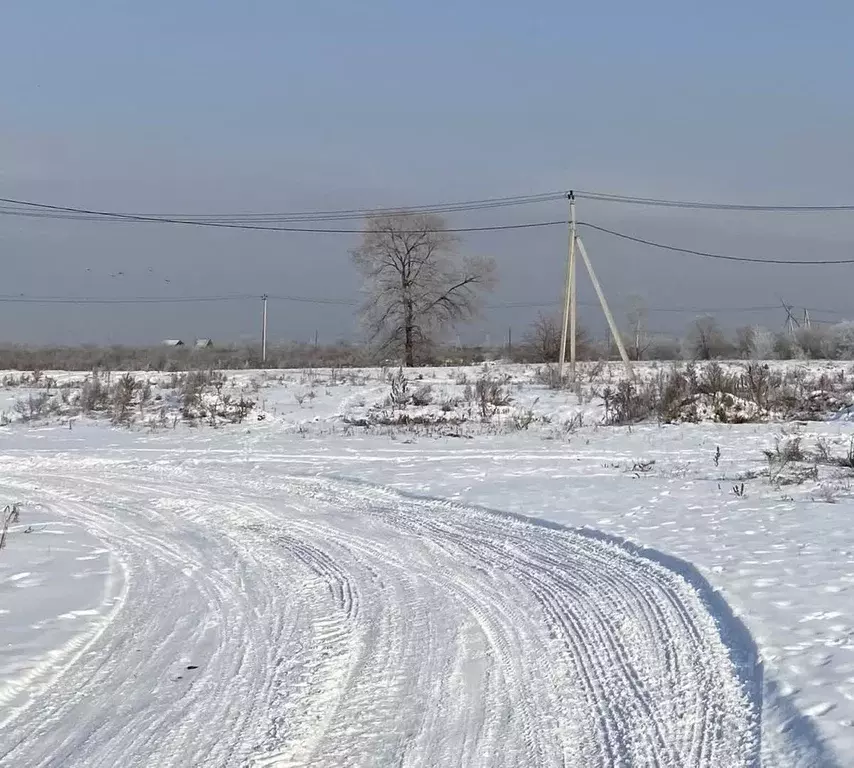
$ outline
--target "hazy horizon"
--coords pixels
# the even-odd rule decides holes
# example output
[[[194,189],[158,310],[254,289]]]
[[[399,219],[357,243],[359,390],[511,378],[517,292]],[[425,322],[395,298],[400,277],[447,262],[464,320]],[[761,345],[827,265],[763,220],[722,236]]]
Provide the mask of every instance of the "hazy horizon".
[[[532,10],[510,3],[405,7],[386,1],[357,8],[329,1],[302,5],[259,2],[249,7],[194,1],[166,7],[96,2],[74,7],[58,2],[14,5],[5,12],[0,61],[7,74],[0,127],[0,196],[62,205],[161,213],[288,211],[423,204],[576,188],[634,195],[747,203],[852,204],[854,105],[846,96],[854,64],[847,47],[854,8],[839,1],[823,5],[821,13],[790,2],[690,8],[672,1],[641,8],[626,2],[578,8],[548,0]],[[118,298],[275,294],[359,302],[359,280],[347,254],[359,236],[209,230],[165,225],[56,221],[0,216],[1,295]],[[632,295],[644,298],[651,330],[682,333],[694,315],[672,310],[778,306],[781,300],[813,309],[815,319],[854,318],[850,289],[854,265],[811,267],[731,263],[654,250],[589,231],[582,233],[616,316],[622,320]],[[782,215],[639,208],[580,200],[579,218],[652,240],[724,254],[790,259],[852,257],[851,213]],[[223,342],[256,339],[260,328],[260,300],[204,304],[90,305],[0,303],[0,342],[156,344],[164,338],[210,337]],[[499,283],[488,305],[559,301],[568,246],[565,227],[466,234],[461,248],[496,257]],[[274,301],[270,305],[270,339],[329,342],[360,337],[352,306]],[[468,341],[522,336],[540,307],[494,307],[459,334]],[[448,216],[451,227],[564,219],[566,203],[560,202]],[[783,310],[717,312],[726,327],[757,323],[781,329]],[[599,336],[605,331],[601,312],[585,305],[581,321]],[[581,278],[579,299],[596,300],[587,280]]]

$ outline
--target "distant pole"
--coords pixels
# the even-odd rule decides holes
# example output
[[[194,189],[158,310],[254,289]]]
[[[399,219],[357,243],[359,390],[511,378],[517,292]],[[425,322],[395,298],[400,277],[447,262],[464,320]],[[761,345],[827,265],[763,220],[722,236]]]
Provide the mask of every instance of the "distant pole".
[[[512,326],[508,326],[508,359],[512,359]]]
[[[575,283],[575,242],[576,236],[574,192],[570,191],[568,195],[570,209],[569,222],[569,241],[563,316],[561,330],[561,339],[559,353],[559,375],[558,379],[562,384],[565,364],[567,338],[570,322],[572,323],[571,342],[571,371],[573,378],[575,374],[575,316],[574,305]]]
[[[268,294],[263,294],[262,299],[262,364],[266,365],[267,355],[267,314]]]
[[[314,346],[315,350],[317,350],[319,341],[318,330],[316,329],[314,337]]]

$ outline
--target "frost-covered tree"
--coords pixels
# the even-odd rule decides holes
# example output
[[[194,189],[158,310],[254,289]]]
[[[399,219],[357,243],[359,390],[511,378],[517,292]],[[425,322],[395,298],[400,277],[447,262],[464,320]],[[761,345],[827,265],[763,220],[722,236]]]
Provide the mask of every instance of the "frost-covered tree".
[[[686,341],[688,350],[694,359],[705,360],[726,357],[732,349],[715,318],[707,315],[698,318],[689,329]]]
[[[768,360],[774,358],[775,348],[775,341],[774,334],[766,328],[759,326],[752,327],[752,339],[751,358],[754,360]]]
[[[744,326],[736,329],[735,345],[738,356],[742,359],[749,359],[753,356],[754,338],[754,327],[750,326]]]
[[[560,346],[562,335],[561,318],[553,315],[544,315],[540,313],[534,322],[526,338],[527,343],[538,361],[547,362],[555,362],[559,360]],[[576,352],[578,359],[588,359],[591,355],[591,341],[588,333],[582,326],[576,325]],[[566,356],[569,357],[570,340],[567,336]]]
[[[368,217],[361,245],[351,253],[355,264],[365,281],[366,301],[362,309],[362,317],[372,338],[387,352],[401,352],[406,366],[415,366],[418,349],[428,345],[440,333],[453,323],[470,320],[477,311],[481,294],[493,284],[494,264],[491,259],[460,255],[457,250],[458,240],[449,232],[441,216],[421,214],[389,214]]]
[[[831,336],[834,349],[835,357],[839,359],[854,359],[854,322],[850,321],[845,321],[834,325],[831,329]]]

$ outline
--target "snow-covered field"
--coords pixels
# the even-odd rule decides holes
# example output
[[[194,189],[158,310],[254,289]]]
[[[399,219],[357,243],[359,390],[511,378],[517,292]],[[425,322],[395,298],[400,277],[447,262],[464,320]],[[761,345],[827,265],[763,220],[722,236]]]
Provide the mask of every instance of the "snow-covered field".
[[[854,503],[845,467],[802,460],[772,466],[762,452],[797,441],[810,456],[819,438],[835,457],[847,454],[854,423],[843,419],[804,423],[602,426],[601,388],[620,376],[603,370],[581,395],[546,388],[532,368],[497,367],[511,401],[482,415],[477,397],[467,396],[481,370],[427,369],[409,375],[408,390],[433,387],[427,405],[389,403],[390,385],[382,371],[231,373],[224,389],[257,402],[245,422],[211,427],[202,416],[195,427],[156,412],[170,403],[170,387],[129,427],[62,413],[20,424],[13,402],[31,393],[25,385],[0,392],[12,422],[0,429],[0,504],[21,502],[21,514],[0,554],[0,766],[841,766],[854,764]],[[850,375],[850,365],[822,364],[827,376]],[[82,376],[57,372],[55,387]]]

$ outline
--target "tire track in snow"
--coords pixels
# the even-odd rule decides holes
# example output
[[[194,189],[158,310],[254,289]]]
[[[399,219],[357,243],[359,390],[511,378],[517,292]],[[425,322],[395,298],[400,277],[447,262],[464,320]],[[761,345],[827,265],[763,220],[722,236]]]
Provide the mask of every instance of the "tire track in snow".
[[[439,501],[409,498],[387,490],[327,479],[270,476],[247,478],[228,464],[206,471],[204,487],[178,468],[143,472],[122,466],[20,479],[20,490],[97,529],[127,566],[129,594],[110,624],[75,665],[46,687],[0,737],[0,760],[35,766],[186,765],[225,766],[673,766],[758,766],[759,740],[758,702],[699,593],[678,574],[631,549],[579,533]],[[195,674],[182,669],[189,656],[203,660]]]

